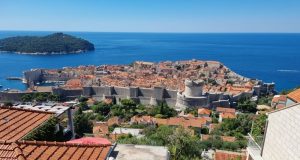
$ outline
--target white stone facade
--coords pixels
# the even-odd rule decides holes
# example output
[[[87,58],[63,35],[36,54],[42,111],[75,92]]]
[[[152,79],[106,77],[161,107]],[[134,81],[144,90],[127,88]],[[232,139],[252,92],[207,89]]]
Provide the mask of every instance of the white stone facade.
[[[300,160],[300,103],[295,105],[291,106],[281,110],[272,112],[268,116],[268,120],[267,131],[265,136],[265,140],[262,153],[262,158],[265,160]]]

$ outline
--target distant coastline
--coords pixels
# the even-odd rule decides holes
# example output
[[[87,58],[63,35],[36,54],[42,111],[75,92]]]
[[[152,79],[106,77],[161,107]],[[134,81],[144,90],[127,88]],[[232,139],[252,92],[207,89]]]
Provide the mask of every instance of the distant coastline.
[[[69,35],[61,33],[56,33],[45,36],[19,36],[0,39],[0,51],[8,53],[39,55],[60,54],[79,53],[85,52],[87,51],[91,51],[95,49],[93,44],[86,40]]]
[[[88,50],[77,50],[79,51],[69,52],[31,52],[33,53],[27,52],[20,52],[4,51],[0,51],[0,55],[2,53],[14,54],[27,55],[59,55],[74,54],[78,54],[88,52]]]

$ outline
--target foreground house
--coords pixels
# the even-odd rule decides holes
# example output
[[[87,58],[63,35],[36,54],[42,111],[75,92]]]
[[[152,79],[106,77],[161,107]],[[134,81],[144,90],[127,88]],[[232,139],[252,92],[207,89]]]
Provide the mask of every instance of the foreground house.
[[[22,139],[24,137],[32,131],[48,120],[53,116],[54,116],[54,113],[42,111],[24,109],[1,107],[0,110],[0,140],[7,140],[14,141]]]
[[[103,144],[86,144],[72,141],[68,143],[69,142],[60,142],[38,141],[24,141],[23,138],[44,124],[53,117],[58,115],[54,112],[50,112],[38,110],[17,108],[9,107],[0,107],[0,159],[20,160],[24,160],[28,159],[33,160],[59,159],[60,160],[74,160],[78,159],[87,160],[87,159],[102,160],[106,159],[109,154],[111,150],[111,145],[107,143]]]
[[[300,105],[299,103],[268,113],[268,117],[266,127],[265,134],[262,141],[259,141],[258,137],[252,137],[250,134],[250,137],[247,149],[248,153],[248,160],[280,160],[284,159],[287,160],[291,160],[300,159],[300,122],[299,124],[300,118]]]
[[[110,145],[106,145],[84,144],[74,144],[62,142],[57,142],[35,141],[0,141],[0,159],[20,160],[24,160],[28,159],[33,160],[44,160],[48,159],[55,160],[80,160],[78,159],[85,160],[106,160],[107,156],[110,151]]]

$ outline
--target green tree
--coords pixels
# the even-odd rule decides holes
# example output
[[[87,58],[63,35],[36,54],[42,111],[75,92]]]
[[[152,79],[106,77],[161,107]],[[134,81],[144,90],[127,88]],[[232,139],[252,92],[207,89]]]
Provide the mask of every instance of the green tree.
[[[13,103],[8,101],[9,102],[4,102],[4,106],[8,107],[12,107],[13,105]]]
[[[192,159],[194,157],[200,157],[201,155],[202,149],[198,138],[192,135],[191,132],[190,132],[182,127],[178,127],[173,134],[168,137],[169,144],[168,145],[169,149],[173,159],[177,160],[178,159],[183,159],[188,158]]]
[[[257,109],[256,108],[257,106],[255,102],[249,100],[251,99],[247,98],[241,98],[238,102],[238,104],[237,109],[243,112],[250,113],[256,113]]]
[[[100,114],[105,116],[110,112],[111,106],[102,102],[96,104],[91,107],[95,114],[96,113],[100,113]]]
[[[79,107],[79,110],[75,113],[74,118],[74,125],[75,131],[77,135],[77,136],[81,137],[85,134],[83,133],[92,133],[92,128],[93,124],[92,123],[89,119],[88,115],[84,113],[82,113],[82,111]]]
[[[29,102],[33,101],[33,97],[32,94],[24,94],[23,96],[22,94],[21,100],[24,102]]]
[[[59,126],[59,119],[55,117],[53,117],[46,122],[46,123],[34,130],[25,137],[22,139],[26,140],[30,140],[45,141],[64,141],[68,140],[65,136],[64,138],[63,129],[63,128]]]
[[[50,94],[48,97],[49,100],[51,101],[55,101],[56,102],[60,101],[60,96],[55,94]]]

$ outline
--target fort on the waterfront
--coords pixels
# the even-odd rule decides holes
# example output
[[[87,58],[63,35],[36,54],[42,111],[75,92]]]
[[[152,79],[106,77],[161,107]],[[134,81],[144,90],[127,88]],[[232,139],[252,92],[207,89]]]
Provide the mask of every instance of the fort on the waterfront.
[[[113,99],[118,102],[122,99],[129,98],[134,100],[139,103],[147,105],[156,105],[160,103],[165,103],[180,110],[190,107],[202,107],[213,108],[217,106],[231,107],[235,107],[237,101],[242,97],[251,97],[256,95],[269,94],[274,93],[274,83],[264,83],[258,80],[251,80],[236,74],[218,62],[210,62],[191,60],[192,61],[166,62],[162,62],[157,64],[149,62],[135,62],[133,66],[86,66],[82,66],[75,68],[66,68],[54,70],[44,69],[34,69],[24,72],[24,78],[28,85],[28,92],[0,92],[0,101],[4,101],[13,100],[20,101],[22,95],[34,92],[51,92],[67,99],[73,99],[81,96],[90,97],[96,100]],[[50,86],[43,86],[37,85],[46,82],[64,82]]]

